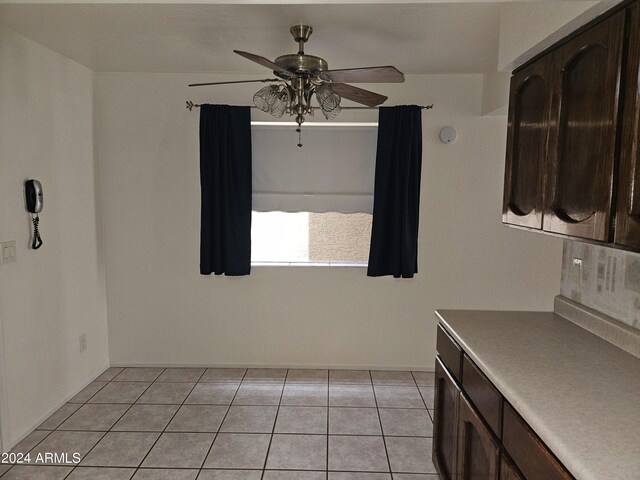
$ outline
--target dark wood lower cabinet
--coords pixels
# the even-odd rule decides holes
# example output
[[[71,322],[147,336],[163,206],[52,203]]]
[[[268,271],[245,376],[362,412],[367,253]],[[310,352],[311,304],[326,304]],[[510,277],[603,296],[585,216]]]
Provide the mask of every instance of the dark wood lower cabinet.
[[[505,449],[523,474],[525,475],[527,480],[572,480],[572,477],[549,450],[538,436],[509,404],[505,404],[503,420],[503,433],[502,442]]]
[[[575,480],[534,431],[507,401],[496,387],[444,329],[439,325],[448,340],[438,343],[439,348],[453,341],[463,357],[462,365],[457,359],[457,355],[452,356],[455,365],[461,368],[461,383],[457,380],[450,369],[446,359],[440,355],[440,350],[448,352],[448,348],[440,348],[435,364],[434,426],[432,459],[441,480]]]
[[[464,395],[461,394],[459,404],[459,418],[457,475],[459,480],[499,480],[499,448],[491,433]]]
[[[451,375],[443,365],[439,358],[436,358],[435,377],[434,418],[433,462],[442,480],[456,480],[456,459],[458,423],[458,410],[460,391]]]

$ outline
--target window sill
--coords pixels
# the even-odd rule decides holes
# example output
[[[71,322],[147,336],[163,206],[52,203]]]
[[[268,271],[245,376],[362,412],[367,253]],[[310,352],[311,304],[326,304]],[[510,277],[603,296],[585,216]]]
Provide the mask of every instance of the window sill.
[[[367,268],[368,265],[364,263],[355,263],[333,262],[261,262],[252,262],[251,265],[253,267],[346,267]]]

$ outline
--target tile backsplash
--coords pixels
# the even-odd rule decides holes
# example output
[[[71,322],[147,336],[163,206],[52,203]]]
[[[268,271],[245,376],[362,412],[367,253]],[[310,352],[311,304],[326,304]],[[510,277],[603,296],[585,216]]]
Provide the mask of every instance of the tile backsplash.
[[[601,246],[588,244],[570,240],[564,240],[563,255],[561,290],[562,295],[574,301],[601,312],[637,329],[640,329],[640,254],[633,253]]]

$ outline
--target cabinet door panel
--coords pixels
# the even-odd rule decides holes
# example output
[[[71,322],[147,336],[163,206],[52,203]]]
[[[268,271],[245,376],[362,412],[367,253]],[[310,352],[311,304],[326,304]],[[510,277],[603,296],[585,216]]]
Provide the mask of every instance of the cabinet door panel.
[[[436,358],[435,379],[434,417],[433,448],[433,462],[442,480],[456,480],[456,458],[458,423],[458,407],[460,390],[457,386],[453,378],[438,358]]]
[[[511,460],[510,460],[505,452],[503,452],[501,462],[501,467],[500,480],[525,480],[513,465]]]
[[[499,449],[490,431],[484,424],[467,399],[461,393],[459,404],[458,454],[457,468],[458,480],[498,480],[499,470]]]
[[[618,190],[615,238],[615,243],[633,248],[640,249],[640,117],[640,4],[636,3],[630,10],[630,36],[629,40],[625,104],[622,129],[622,144],[619,175],[618,180]]]
[[[624,28],[624,12],[619,12],[578,36],[559,48],[554,54],[554,76],[549,147],[549,177],[543,225],[545,230],[601,241],[609,241],[615,159],[617,115]]]
[[[506,164],[505,169],[505,186],[503,208],[503,222],[538,229],[542,229],[543,195],[543,174],[546,163],[546,148],[549,125],[549,113],[551,93],[550,80],[551,64],[550,57],[547,56],[535,62],[513,76],[511,80]]]

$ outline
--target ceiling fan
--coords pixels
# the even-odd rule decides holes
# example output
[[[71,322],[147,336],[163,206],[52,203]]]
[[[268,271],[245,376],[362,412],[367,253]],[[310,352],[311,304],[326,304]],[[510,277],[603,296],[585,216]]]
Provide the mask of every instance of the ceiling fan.
[[[273,62],[264,57],[235,49],[235,53],[272,70],[277,78],[190,84],[189,86],[201,86],[242,83],[261,82],[269,84],[255,93],[253,99],[257,108],[276,117],[281,117],[286,113],[294,117],[299,130],[307,114],[313,115],[315,108],[320,108],[326,119],[333,119],[340,111],[340,100],[344,98],[371,107],[377,106],[385,102],[389,97],[350,85],[347,83],[404,83],[404,74],[392,66],[384,66],[330,70],[325,59],[304,53],[304,46],[313,31],[312,27],[305,25],[295,25],[289,29],[298,46],[298,53],[279,56]],[[311,106],[314,93],[319,107]]]

